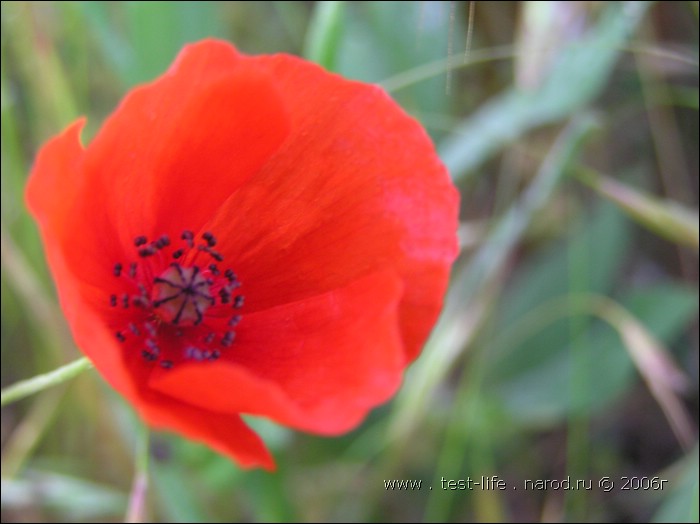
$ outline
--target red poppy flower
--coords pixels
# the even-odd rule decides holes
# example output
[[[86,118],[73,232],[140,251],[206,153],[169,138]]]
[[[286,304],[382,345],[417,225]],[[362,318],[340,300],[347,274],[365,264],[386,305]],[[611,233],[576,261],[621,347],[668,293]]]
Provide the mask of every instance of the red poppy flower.
[[[405,366],[417,357],[439,313],[451,263],[455,257],[458,196],[423,129],[376,86],[345,80],[297,57],[282,55],[247,57],[225,42],[208,40],[185,48],[167,73],[152,83],[132,90],[86,148],[79,143],[84,120],[78,120],[40,150],[28,184],[26,201],[38,222],[61,303],[77,344],[113,387],[122,393],[150,425],[175,431],[208,444],[244,466],[275,467],[265,445],[242,421],[241,414],[257,415],[310,432],[335,435],[355,427],[372,408],[387,400],[398,389]]]

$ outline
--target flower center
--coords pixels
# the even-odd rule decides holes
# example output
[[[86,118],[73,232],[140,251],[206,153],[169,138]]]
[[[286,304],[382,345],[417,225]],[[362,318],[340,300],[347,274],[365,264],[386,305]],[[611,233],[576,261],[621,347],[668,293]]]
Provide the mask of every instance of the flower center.
[[[177,263],[172,263],[170,267],[154,279],[152,298],[153,307],[160,318],[175,325],[190,326],[201,323],[208,308],[215,304],[215,299],[210,293],[210,287],[212,280],[206,279],[200,271],[198,266],[184,267]]]
[[[114,265],[113,272],[114,276],[125,281],[123,287],[132,291],[110,295],[109,301],[112,308],[121,308],[128,318],[119,314],[115,323],[123,327],[116,332],[116,338],[130,349],[136,345],[135,351],[148,363],[158,362],[162,368],[170,369],[176,362],[186,360],[206,361],[217,360],[223,350],[231,346],[235,338],[234,328],[241,320],[238,310],[243,306],[244,296],[233,292],[241,286],[232,268],[219,269],[225,258],[214,249],[217,240],[212,233],[206,232],[201,236],[202,242],[196,246],[193,232],[185,231],[181,234],[182,247],[175,249],[166,235],[150,242],[144,235],[134,239],[139,262],[133,261],[125,265],[119,262]]]

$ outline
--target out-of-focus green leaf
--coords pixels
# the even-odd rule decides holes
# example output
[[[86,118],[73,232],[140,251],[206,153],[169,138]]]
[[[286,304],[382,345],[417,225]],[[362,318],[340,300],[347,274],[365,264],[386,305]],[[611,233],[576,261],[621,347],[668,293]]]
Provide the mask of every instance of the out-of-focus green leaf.
[[[498,322],[503,327],[502,334],[515,325],[536,306],[567,294],[570,286],[570,278],[567,260],[569,249],[587,256],[584,267],[588,268],[586,293],[606,294],[619,271],[631,239],[629,225],[622,214],[612,205],[599,205],[592,210],[572,232],[573,238],[553,244],[540,253],[534,254],[522,267],[508,287],[501,303],[502,307]],[[562,349],[570,338],[569,321],[557,321],[523,341],[512,341],[502,342],[497,339],[492,344],[491,366],[502,379],[535,367],[541,362]]]
[[[73,93],[71,79],[54,46],[42,46],[37,49],[35,41],[43,39],[47,29],[37,15],[38,7],[27,2],[9,14],[3,9],[2,24],[3,43],[11,39],[13,46],[8,49],[3,45],[2,59],[12,63],[23,79],[23,84],[26,91],[21,93],[6,92],[9,86],[5,85],[5,95],[13,95],[27,103],[31,117],[24,122],[24,126],[29,126],[34,136],[43,140],[57,128],[61,128],[74,120],[78,112],[78,103]]]
[[[591,331],[585,335],[586,345],[586,363],[590,380],[588,387],[578,390],[572,399],[568,382],[571,376],[571,354],[567,344],[556,344],[548,357],[539,361],[531,361],[526,353],[530,346],[527,342],[509,353],[508,367],[512,370],[519,367],[521,372],[500,376],[497,362],[490,379],[486,381],[490,389],[500,396],[514,418],[522,423],[538,425],[557,423],[572,410],[576,412],[598,409],[607,405],[625,390],[633,376],[634,366],[618,332],[598,323],[591,323]],[[623,297],[621,304],[657,338],[667,344],[673,342],[697,313],[698,309],[697,294],[688,288],[663,284],[630,293]],[[568,320],[559,321],[565,330],[568,325]]]
[[[113,70],[117,73],[117,77],[126,85],[132,85],[136,80],[133,71],[133,52],[129,45],[127,37],[118,29],[118,18],[115,7],[106,2],[96,1],[86,1],[84,2],[75,2],[75,6],[85,18],[87,27],[91,28],[100,50]]]
[[[247,472],[245,483],[242,487],[246,492],[251,503],[251,509],[255,511],[258,519],[263,522],[296,522],[300,520],[289,497],[289,490],[284,486],[285,471],[277,471],[273,473],[262,471]]]
[[[194,1],[172,2],[146,1],[131,1],[126,3],[127,33],[133,46],[134,53],[132,65],[128,74],[129,84],[150,80],[165,71],[184,44],[206,37],[221,34],[221,19],[217,16],[218,6],[216,2],[198,2]]]
[[[447,303],[447,310],[451,311],[460,304],[468,303],[477,291],[484,288],[500,275],[514,249],[537,214],[544,209],[554,196],[557,188],[567,171],[567,167],[574,159],[583,143],[598,126],[597,118],[589,114],[583,114],[572,120],[559,136],[541,165],[535,178],[517,203],[510,208],[489,233],[481,248],[471,259],[468,267],[452,286],[452,291]]]
[[[18,511],[27,508],[39,507],[54,512],[69,521],[96,519],[102,519],[123,514],[127,503],[126,495],[109,487],[100,485],[86,479],[39,470],[29,470],[25,478],[12,480],[2,479],[2,508]]]
[[[304,42],[306,38],[307,12],[306,5],[298,2],[293,2],[282,0],[275,0],[272,4],[285,31],[294,48],[299,49],[303,48]]]
[[[451,36],[456,43],[464,42],[462,27],[457,22],[450,33],[447,6],[440,2],[352,2],[347,5],[343,40],[338,50],[337,70],[345,76],[368,82],[379,82],[422,64],[445,58],[448,48],[448,40]],[[446,94],[447,68],[443,68],[443,73],[428,80],[401,90],[395,97],[410,113],[445,114],[451,100]]]
[[[699,522],[699,499],[700,489],[699,469],[699,455],[697,445],[693,452],[688,454],[682,461],[681,473],[666,486],[664,499],[658,511],[652,518],[651,522],[660,523],[668,522],[687,523]]]
[[[556,58],[561,48],[577,40],[585,29],[587,16],[595,9],[590,4],[583,2],[523,2],[521,6],[522,12],[519,29],[518,42],[517,46],[520,51],[516,57],[515,66],[515,78],[516,86],[523,89],[535,89],[545,81],[552,63]]]
[[[159,506],[166,520],[170,522],[211,522],[212,518],[210,512],[204,510],[199,499],[200,492],[192,482],[192,476],[187,474],[184,470],[174,465],[163,465],[154,463],[151,468],[151,492],[160,502]]]
[[[500,389],[511,412],[519,419],[532,422],[551,423],[566,415],[570,409],[604,405],[622,391],[632,376],[633,366],[619,335],[606,326],[598,325],[584,336],[587,348],[584,356],[592,382],[590,390],[583,391],[572,399],[568,393],[571,365],[569,347],[571,336],[570,320],[564,314],[521,339],[508,336],[493,341],[488,376],[484,383]],[[599,206],[569,245],[555,245],[542,255],[533,257],[509,289],[503,300],[504,308],[499,324],[504,326],[504,334],[540,305],[566,295],[570,282],[567,260],[569,248],[581,256],[588,256],[589,260],[581,263],[588,269],[586,289],[580,292],[606,294],[613,279],[618,272],[630,238],[628,224],[616,208],[608,204]],[[629,308],[659,339],[666,341],[673,338],[683,328],[688,317],[697,307],[694,296],[686,290],[674,288],[649,289],[647,298],[634,298]]]
[[[4,67],[0,72],[0,107],[2,150],[0,161],[2,169],[2,177],[0,181],[0,190],[1,214],[4,224],[10,227],[22,218],[21,196],[23,192],[27,167],[24,163],[24,158],[20,138],[18,121],[16,112],[19,93],[14,92],[7,83]]]
[[[220,36],[224,34],[220,12],[221,7],[217,2],[201,1],[164,2],[156,1],[128,1],[122,6],[104,2],[86,2],[81,7],[95,28],[95,37],[100,44],[106,57],[114,64],[125,84],[131,85],[150,80],[165,71],[184,44],[208,37]],[[120,22],[125,22],[124,34],[116,29]],[[120,15],[124,15],[124,20],[119,20]],[[119,11],[123,6],[123,13]]]
[[[562,47],[554,60],[545,80],[538,88],[531,90],[511,89],[491,100],[456,130],[454,137],[444,141],[440,148],[441,156],[455,179],[462,178],[500,149],[534,127],[560,120],[589,103],[598,95],[605,85],[622,47],[647,9],[650,2],[608,2],[604,7],[597,24],[587,35]]]
[[[578,178],[601,195],[616,204],[635,220],[660,236],[670,241],[693,247],[697,250],[700,243],[700,232],[698,211],[685,208],[675,201],[658,199],[587,168],[575,168],[575,172]]]
[[[326,1],[316,3],[313,15],[308,27],[304,51],[304,56],[331,71],[336,70],[336,65],[338,50],[343,32],[343,17],[345,2],[341,1]]]

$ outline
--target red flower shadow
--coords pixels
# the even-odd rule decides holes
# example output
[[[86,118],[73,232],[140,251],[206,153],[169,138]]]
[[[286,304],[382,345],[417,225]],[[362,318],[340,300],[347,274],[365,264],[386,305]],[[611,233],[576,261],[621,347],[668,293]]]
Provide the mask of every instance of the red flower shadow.
[[[128,399],[148,423],[206,443],[245,466],[275,467],[264,444],[242,421],[240,413],[259,415],[293,427],[322,434],[338,434],[357,426],[369,410],[390,398],[399,386],[404,368],[418,355],[440,312],[450,267],[457,253],[456,235],[458,196],[426,133],[378,87],[346,80],[292,55],[245,57],[225,42],[209,40],[186,47],[165,76],[131,91],[86,149],[80,143],[82,118],[42,147],[28,182],[27,203],[38,222],[63,309],[78,345],[110,383]]]

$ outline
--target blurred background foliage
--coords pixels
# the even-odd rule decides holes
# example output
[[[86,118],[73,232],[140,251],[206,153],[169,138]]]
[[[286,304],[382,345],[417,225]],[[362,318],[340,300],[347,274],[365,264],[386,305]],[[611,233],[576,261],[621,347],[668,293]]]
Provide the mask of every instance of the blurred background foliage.
[[[250,420],[273,450],[279,472],[244,471],[204,447],[161,433],[152,438],[146,518],[161,521],[466,521],[636,521],[698,521],[698,2],[193,2],[2,2],[2,384],[6,385],[52,369],[79,356],[61,317],[34,225],[23,207],[23,187],[34,156],[42,143],[80,115],[88,115],[88,136],[92,136],[129,87],[162,74],[184,43],[211,36],[229,39],[246,53],[288,52],[305,56],[348,77],[381,84],[428,129],[462,193],[461,254],[454,271],[444,314],[421,358],[410,368],[400,394],[349,435],[331,439],[295,433],[262,420]],[[118,521],[124,518],[130,492],[139,423],[130,409],[92,370],[70,382],[2,409],[2,521]],[[440,479],[476,479],[494,474],[508,483],[509,490],[443,491]],[[524,479],[567,479],[593,479],[593,490],[523,491]],[[621,476],[668,478],[663,490],[621,490]],[[384,489],[389,479],[422,479],[423,489],[410,491]],[[605,493],[594,485],[604,475],[616,480],[616,489]]]

